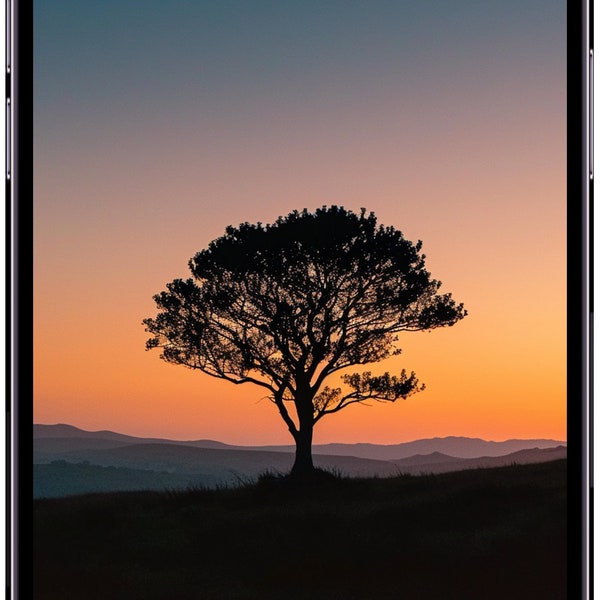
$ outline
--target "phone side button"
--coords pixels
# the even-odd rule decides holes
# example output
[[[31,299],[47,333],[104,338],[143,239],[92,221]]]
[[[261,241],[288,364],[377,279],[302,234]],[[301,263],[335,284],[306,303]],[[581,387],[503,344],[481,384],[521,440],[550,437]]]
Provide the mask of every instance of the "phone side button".
[[[593,50],[590,48],[589,59],[589,114],[588,112],[589,120],[589,131],[588,135],[589,143],[589,150],[588,154],[589,162],[589,175],[592,180],[594,176],[594,57]]]
[[[11,150],[12,146],[11,125],[11,103],[10,99],[6,99],[6,118],[5,129],[6,149],[5,153],[6,159],[6,178],[9,179],[11,178]]]

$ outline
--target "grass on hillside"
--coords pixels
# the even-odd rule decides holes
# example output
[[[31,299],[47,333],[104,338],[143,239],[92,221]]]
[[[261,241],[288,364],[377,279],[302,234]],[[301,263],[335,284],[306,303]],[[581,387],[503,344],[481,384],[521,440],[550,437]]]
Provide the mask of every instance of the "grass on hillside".
[[[231,489],[100,494],[34,501],[34,597],[38,599],[185,600],[259,600],[496,599],[566,598],[566,460],[549,463],[476,470],[432,476],[361,479],[329,478],[308,487],[272,476]]]

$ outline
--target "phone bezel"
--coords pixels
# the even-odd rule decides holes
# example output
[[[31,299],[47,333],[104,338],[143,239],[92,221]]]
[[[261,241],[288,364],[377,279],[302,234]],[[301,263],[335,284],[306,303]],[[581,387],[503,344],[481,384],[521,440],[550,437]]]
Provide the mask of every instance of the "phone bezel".
[[[12,107],[12,140],[11,179],[6,181],[7,338],[6,451],[7,463],[6,568],[9,597],[32,597],[33,585],[28,570],[33,551],[31,539],[18,533],[28,531],[33,499],[32,464],[33,381],[33,264],[32,260],[33,234],[33,3],[12,0],[10,13],[11,69],[7,79],[7,91]],[[590,197],[593,192],[593,183],[590,179],[589,53],[593,46],[591,8],[586,1],[568,0],[567,5],[567,248],[568,362],[567,439],[570,447],[568,463],[569,545],[569,593],[576,597],[588,597],[591,589],[590,542],[592,472],[591,449],[591,312],[593,304]]]

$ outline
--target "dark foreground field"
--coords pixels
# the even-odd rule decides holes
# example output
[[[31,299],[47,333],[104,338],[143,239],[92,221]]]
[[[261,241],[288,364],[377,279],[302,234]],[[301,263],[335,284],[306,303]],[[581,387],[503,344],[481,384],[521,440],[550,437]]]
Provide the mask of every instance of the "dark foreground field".
[[[145,492],[107,494],[34,501],[34,590],[36,599],[165,599],[365,600],[388,599],[553,599],[566,598],[566,460],[550,463],[461,472],[442,475],[385,479],[330,479],[308,489],[269,478],[237,489],[167,493]]]

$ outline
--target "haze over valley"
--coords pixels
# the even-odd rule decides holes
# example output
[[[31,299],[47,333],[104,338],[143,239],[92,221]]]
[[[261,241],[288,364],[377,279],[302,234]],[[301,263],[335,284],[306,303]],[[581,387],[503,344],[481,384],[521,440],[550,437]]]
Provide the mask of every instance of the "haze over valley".
[[[274,446],[235,446],[212,440],[181,441],[156,438],[140,438],[110,431],[87,431],[65,424],[51,425],[35,424],[34,429],[34,497],[55,497],[94,492],[179,489],[198,487],[232,486],[255,480],[263,472],[288,473],[294,461],[294,447],[290,445]],[[493,441],[462,437],[445,437],[418,440],[392,445],[368,444],[323,444],[314,446],[314,466],[352,477],[389,477],[404,474],[412,475],[433,474],[469,469],[551,461],[566,457],[566,442],[557,440],[544,439]]]

